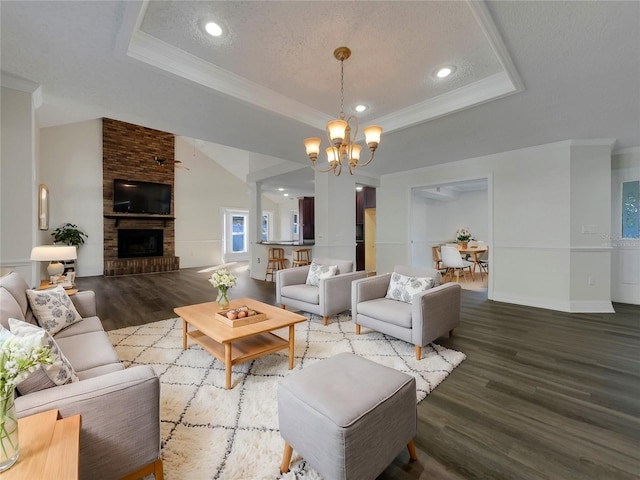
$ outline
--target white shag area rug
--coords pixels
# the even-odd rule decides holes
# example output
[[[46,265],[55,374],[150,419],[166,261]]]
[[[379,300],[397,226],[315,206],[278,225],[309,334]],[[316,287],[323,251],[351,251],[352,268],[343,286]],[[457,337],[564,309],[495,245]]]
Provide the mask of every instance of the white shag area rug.
[[[321,317],[307,314],[311,320],[295,325],[295,370],[288,371],[288,350],[278,352],[234,367],[232,371],[232,390],[225,390],[225,366],[189,339],[187,351],[182,349],[182,321],[177,318],[107,332],[125,366],[144,364],[152,366],[161,380],[161,430],[164,471],[166,480],[182,480],[219,479],[223,480],[298,479],[312,480],[322,478],[294,451],[290,473],[283,475],[279,473],[284,444],[278,429],[277,394],[278,380],[296,370],[341,352],[351,352],[414,376],[417,382],[417,402],[421,401],[467,357],[462,353],[433,344],[422,349],[422,360],[416,361],[414,345],[363,328],[361,335],[355,335],[355,326],[349,315],[331,316],[329,326],[323,326]],[[284,338],[288,338],[288,329],[275,332]]]

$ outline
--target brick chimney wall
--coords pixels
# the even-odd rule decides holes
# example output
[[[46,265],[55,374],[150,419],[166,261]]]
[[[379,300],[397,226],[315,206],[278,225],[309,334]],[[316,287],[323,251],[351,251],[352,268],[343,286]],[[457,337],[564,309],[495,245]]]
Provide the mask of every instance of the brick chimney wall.
[[[108,276],[167,271],[179,269],[179,258],[175,256],[174,199],[174,165],[158,166],[154,160],[156,156],[170,160],[174,159],[174,146],[175,142],[173,134],[103,117],[103,193],[104,235],[104,275]],[[116,214],[113,210],[113,187],[114,179],[123,179],[170,184],[172,189],[171,214],[167,216],[136,214]],[[132,229],[163,229],[163,256],[118,259],[118,232],[119,228]]]

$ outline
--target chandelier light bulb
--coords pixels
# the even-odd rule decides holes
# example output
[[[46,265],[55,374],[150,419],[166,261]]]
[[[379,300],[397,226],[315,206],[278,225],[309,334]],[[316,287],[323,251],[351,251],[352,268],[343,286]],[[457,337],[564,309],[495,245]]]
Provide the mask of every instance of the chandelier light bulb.
[[[333,147],[330,147],[326,148],[327,159],[328,163],[332,164],[334,162],[338,162],[337,158],[336,153],[337,155],[337,149]]]
[[[318,155],[320,150],[321,139],[317,137],[311,137],[304,140],[307,155],[314,161],[317,160]]]
[[[337,146],[341,144],[345,138],[345,133],[348,126],[347,122],[339,119],[328,122],[327,127],[329,132],[329,136],[333,144]]]
[[[357,163],[358,159],[359,160],[362,147],[358,144],[354,144],[351,148],[351,153],[349,157],[349,158]]]
[[[375,148],[377,147],[380,142],[381,135],[382,131],[381,127],[373,125],[374,126],[369,126],[364,128],[365,140],[369,148]],[[372,147],[372,143],[374,146]]]

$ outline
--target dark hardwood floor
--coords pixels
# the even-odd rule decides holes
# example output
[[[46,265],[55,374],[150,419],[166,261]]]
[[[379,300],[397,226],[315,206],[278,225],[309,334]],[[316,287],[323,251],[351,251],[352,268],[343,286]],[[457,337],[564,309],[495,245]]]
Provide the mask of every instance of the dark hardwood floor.
[[[571,314],[487,301],[485,292],[462,291],[462,322],[451,339],[439,339],[437,343],[464,352],[468,358],[434,392],[418,405],[419,424],[416,442],[420,461],[410,463],[407,452],[402,452],[378,479],[640,479],[640,306],[614,304],[616,314]],[[173,307],[215,300],[215,289],[207,282],[208,274],[194,269],[184,269],[177,272],[121,277],[88,277],[76,279],[80,289],[91,289],[96,292],[99,314],[107,330],[174,317]],[[231,291],[233,297],[248,296],[269,303],[275,303],[275,284],[251,279],[244,263],[234,269],[239,284]]]

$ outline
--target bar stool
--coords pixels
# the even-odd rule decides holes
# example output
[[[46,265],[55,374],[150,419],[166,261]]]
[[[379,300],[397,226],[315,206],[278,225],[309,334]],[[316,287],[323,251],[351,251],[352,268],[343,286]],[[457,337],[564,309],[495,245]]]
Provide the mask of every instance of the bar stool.
[[[266,269],[265,277],[265,281],[267,280],[267,276],[271,274],[271,281],[275,280],[273,276],[275,271],[285,268],[285,263],[284,248],[277,247],[273,247],[268,249],[268,261]]]
[[[292,249],[292,265],[293,267],[309,265],[310,263],[310,248],[303,248],[301,249]]]

